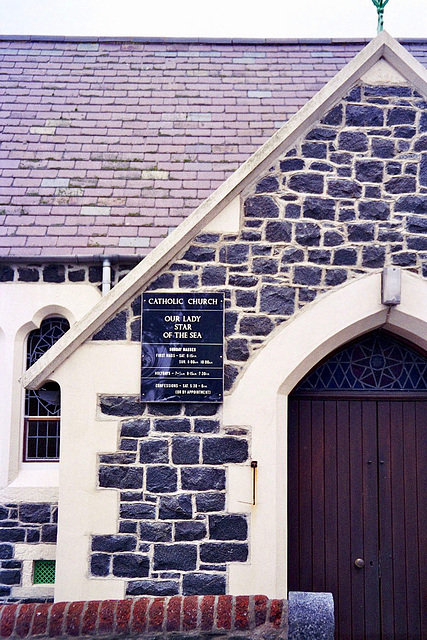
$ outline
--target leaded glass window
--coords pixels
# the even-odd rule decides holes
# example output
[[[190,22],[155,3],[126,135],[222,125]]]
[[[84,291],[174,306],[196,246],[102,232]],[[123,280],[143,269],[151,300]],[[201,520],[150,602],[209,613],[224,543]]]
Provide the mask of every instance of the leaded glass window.
[[[294,391],[301,392],[338,391],[360,391],[383,392],[397,391],[408,392],[427,392],[427,359],[422,355],[404,344],[384,331],[377,331],[364,336],[359,340],[348,345],[333,355],[306,376]]]
[[[60,434],[60,386],[55,382],[48,382],[37,390],[26,390],[25,397],[24,450],[24,461],[55,461],[59,460]],[[29,334],[27,344],[27,368],[34,364],[69,328],[69,324],[66,319],[59,317],[53,317],[43,320],[40,327]]]

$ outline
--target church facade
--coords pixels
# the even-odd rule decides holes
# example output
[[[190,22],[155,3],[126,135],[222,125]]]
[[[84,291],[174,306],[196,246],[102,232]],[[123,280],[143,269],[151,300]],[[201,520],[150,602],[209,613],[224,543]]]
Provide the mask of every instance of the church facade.
[[[427,76],[424,66],[384,32],[371,42],[140,262],[132,256],[114,258],[115,286],[102,297],[98,287],[111,269],[110,259],[70,265],[59,259],[48,266],[10,255],[2,264],[1,323],[4,375],[0,508],[0,592],[5,601],[54,598],[58,600],[113,599],[141,595],[157,596],[259,593],[283,599],[289,590],[333,591],[341,627],[359,638],[366,631],[385,634],[403,624],[408,638],[422,637],[421,585],[425,583],[421,519],[426,498],[421,476],[425,458],[427,350]],[[224,297],[224,398],[206,402],[146,401],[141,397],[141,320],[144,315],[142,295],[150,293],[155,300],[172,300],[188,294]],[[35,570],[51,571],[55,560],[55,584],[35,580]],[[409,612],[402,623],[399,607]]]

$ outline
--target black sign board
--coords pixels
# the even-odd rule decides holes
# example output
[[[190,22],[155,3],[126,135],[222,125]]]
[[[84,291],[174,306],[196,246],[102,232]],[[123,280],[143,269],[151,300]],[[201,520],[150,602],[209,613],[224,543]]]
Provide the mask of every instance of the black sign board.
[[[142,354],[141,399],[147,402],[221,402],[223,398],[223,347],[224,293],[169,293],[149,292],[142,295]]]

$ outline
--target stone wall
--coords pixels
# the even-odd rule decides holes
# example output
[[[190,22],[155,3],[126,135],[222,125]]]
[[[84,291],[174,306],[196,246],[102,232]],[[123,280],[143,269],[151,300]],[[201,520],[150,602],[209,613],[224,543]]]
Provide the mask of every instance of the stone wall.
[[[56,544],[57,530],[57,505],[45,503],[27,503],[13,504],[9,503],[0,506],[0,600],[12,602],[19,599],[13,597],[13,588],[22,585],[22,561],[15,558],[16,544],[36,545],[40,543],[47,544]]]
[[[89,264],[75,263],[71,264],[65,263],[42,264],[35,260],[28,259],[28,262],[13,263],[13,257],[6,263],[0,264],[0,283],[49,283],[58,284],[65,283],[69,284],[76,283],[89,283],[94,285],[100,287],[102,280],[102,264],[91,265]],[[114,285],[126,275],[131,269],[133,265],[125,264],[117,264],[111,266],[111,277],[112,285]],[[139,261],[136,258],[135,264]]]
[[[247,190],[244,200],[244,217],[239,234],[201,233],[146,290],[179,291],[224,291],[226,303],[225,390],[230,393],[247,360],[264,344],[273,330],[323,293],[389,265],[396,265],[427,278],[427,103],[408,86],[357,86],[276,163]],[[206,418],[206,405],[199,414],[193,405],[143,405],[135,398],[101,398],[101,411],[128,419],[121,422],[121,443],[118,453],[100,457],[99,485],[122,489],[118,535],[92,538],[91,575],[128,578],[127,594],[224,593],[227,589],[227,562],[247,560],[250,523],[241,515],[227,513],[225,463],[245,464],[248,456],[247,433],[224,430],[215,406],[211,408],[212,415]],[[140,297],[96,333],[93,340],[140,340]]]

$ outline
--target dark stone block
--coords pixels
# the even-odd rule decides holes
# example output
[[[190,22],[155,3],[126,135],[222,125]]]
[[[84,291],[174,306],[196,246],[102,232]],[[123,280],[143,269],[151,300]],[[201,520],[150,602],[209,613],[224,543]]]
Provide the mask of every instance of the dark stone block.
[[[104,325],[101,330],[96,333],[92,338],[92,340],[126,340],[127,311],[121,311],[111,320]]]
[[[219,432],[220,426],[220,422],[217,420],[200,419],[196,419],[194,428],[195,432],[200,433],[215,433]]]
[[[9,559],[13,557],[14,549],[13,551],[13,546],[6,544],[0,544],[0,559],[4,560],[5,559]]]
[[[310,223],[302,222],[296,224],[295,234],[295,238],[297,242],[301,245],[306,246],[318,246],[320,242],[321,233],[320,228],[316,223]]]
[[[241,463],[248,459],[248,444],[246,440],[232,437],[219,437],[211,438],[207,437],[203,440],[202,451],[204,464],[215,464],[213,465],[232,463]]]
[[[378,241],[383,242],[403,242],[403,236],[401,233],[390,230],[384,229],[380,229],[378,233]]]
[[[136,455],[131,452],[115,452],[117,453],[105,454],[100,454],[99,459],[101,463],[108,464],[114,464],[123,465],[134,464],[136,461]]]
[[[21,522],[28,523],[46,523],[50,522],[51,510],[50,504],[43,503],[41,504],[23,504],[19,505],[19,518]]]
[[[301,213],[301,209],[300,205],[294,204],[290,204],[286,205],[285,210],[285,216],[286,218],[295,219],[300,218]]]
[[[324,185],[324,178],[322,175],[315,173],[300,173],[294,175],[290,177],[289,182],[289,188],[296,191],[304,193],[322,193]]]
[[[401,107],[394,107],[388,111],[387,120],[387,126],[406,124],[412,124],[415,122],[416,112],[414,109],[410,109]]]
[[[427,154],[422,154],[421,159],[421,161],[419,167],[419,182],[421,186],[426,186],[427,188]]]
[[[335,254],[333,262],[334,265],[351,266],[356,265],[357,261],[357,250],[353,249],[342,248],[335,250]]]
[[[174,419],[162,420],[155,420],[155,430],[159,432],[169,432],[173,433],[178,432],[189,432],[191,429],[191,425],[189,420],[185,418],[172,418]]]
[[[19,585],[21,582],[21,571],[17,570],[0,570],[0,584],[7,585]]]
[[[330,264],[331,260],[331,252],[328,250],[319,250],[315,249],[313,250],[309,250],[308,255],[308,261],[317,264]]]
[[[92,551],[99,551],[109,553],[128,551],[134,551],[136,547],[136,541],[134,537],[129,535],[106,535],[96,536],[96,535],[92,537]]]
[[[322,271],[320,268],[316,267],[296,266],[294,272],[294,283],[298,284],[309,285],[316,285],[320,284]]]
[[[226,311],[225,314],[225,325],[224,330],[225,336],[227,336],[231,335],[235,332],[236,322],[237,324],[238,315],[236,312],[232,311]]]
[[[203,268],[203,270],[201,278],[202,286],[220,286],[225,284],[226,280],[226,267],[210,265]]]
[[[401,85],[393,86],[384,85],[382,86],[375,85],[373,86],[365,86],[364,89],[365,95],[368,96],[372,95],[375,96],[386,96],[407,97],[411,97],[411,87],[407,86],[399,86]]]
[[[410,175],[417,175],[418,169],[418,165],[415,163],[410,163],[412,164],[407,164],[405,168],[405,174]]]
[[[337,133],[336,129],[332,128],[322,127],[314,127],[306,136],[306,140],[327,141],[335,140]]]
[[[39,529],[27,529],[26,538],[26,543],[30,544],[34,544],[40,542],[40,533],[41,533]]]
[[[361,160],[356,162],[356,179],[362,182],[371,182],[378,183],[382,182],[383,178],[384,167],[382,162],[377,161],[365,160]]]
[[[374,186],[366,185],[364,189],[364,197],[369,198],[381,198],[381,188],[379,187]]]
[[[42,526],[41,537],[41,542],[46,543],[55,543],[57,540],[57,525],[55,524],[47,524]]]
[[[235,365],[229,364],[225,364],[224,369],[224,390],[227,391],[231,389],[239,373],[239,369]]]
[[[130,581],[127,586],[126,595],[133,596],[141,595],[164,596],[172,596],[178,594],[179,590],[179,583],[172,580],[145,580],[141,581]]]
[[[225,263],[232,264],[242,264],[247,262],[249,254],[249,244],[243,244],[235,243],[222,247],[220,251],[220,261]]]
[[[361,100],[361,87],[353,87],[348,94],[345,99],[346,101],[351,102],[360,102]]]
[[[427,112],[425,111],[422,113],[421,114],[419,126],[419,131],[422,132],[426,132],[427,130]]]
[[[416,191],[416,182],[415,178],[411,177],[395,177],[388,180],[385,184],[385,190],[389,193],[395,194],[406,193],[411,193]]]
[[[215,261],[216,249],[204,246],[191,246],[184,255],[182,259],[185,260],[198,263],[203,262],[211,262]]]
[[[325,282],[326,286],[336,286],[346,281],[347,277],[347,271],[343,269],[331,269],[326,272]]]
[[[185,415],[190,416],[211,416],[216,415],[221,405],[213,403],[192,403],[184,405]]]
[[[150,421],[147,419],[137,419],[133,420],[122,422],[121,429],[120,433],[122,437],[132,437],[137,438],[146,436],[149,432],[150,428]]]
[[[143,522],[139,524],[140,539],[145,541],[164,542],[168,542],[172,540],[172,525],[168,523],[156,522]]]
[[[100,466],[99,471],[99,486],[106,488],[134,489],[141,488],[143,484],[143,469],[134,467],[110,466]]]
[[[191,519],[193,515],[192,508],[191,495],[181,494],[177,496],[165,496],[160,498],[159,517],[162,520],[174,520]],[[191,468],[186,471],[191,474],[192,470]]]
[[[11,560],[9,561],[2,561],[1,565],[3,569],[22,569],[22,561]]]
[[[26,267],[18,267],[18,280],[24,282],[38,282],[40,277],[38,269]]]
[[[193,289],[198,287],[199,285],[199,276],[195,274],[184,274],[179,276],[179,287],[183,289],[188,288]]]
[[[197,564],[197,547],[193,545],[182,544],[168,545],[155,544],[154,549],[154,571],[168,571],[173,570],[190,571],[195,569]]]
[[[247,540],[248,530],[246,517],[241,515],[233,515],[227,514],[225,515],[215,515],[209,516],[209,537],[213,540]]]
[[[278,179],[274,176],[266,176],[259,181],[256,186],[255,193],[266,193],[273,192],[279,189],[279,183]]]
[[[141,464],[152,463],[169,463],[168,448],[168,441],[160,439],[152,439],[140,443],[140,456],[139,460]]]
[[[393,255],[392,264],[404,267],[416,265],[417,261],[417,254],[409,252],[404,252]],[[426,244],[427,247],[427,241]]]
[[[109,575],[110,570],[110,566],[111,556],[106,554],[92,554],[90,563],[91,571],[91,575],[96,576],[104,577]]]
[[[423,151],[427,151],[427,135],[422,135],[414,144],[414,151],[417,152]]]
[[[377,201],[363,201],[359,202],[359,219],[376,220],[387,220],[390,216],[390,207],[389,203],[388,203],[381,200]]]
[[[394,137],[398,138],[409,139],[413,138],[415,136],[416,132],[416,131],[415,127],[405,126],[399,126],[394,128]]]
[[[236,301],[236,305],[240,307],[247,308],[252,308],[256,306],[257,298],[257,292],[252,290],[248,291],[249,290],[235,290]]]
[[[313,171],[331,172],[335,171],[334,170],[333,166],[325,162],[314,162],[310,165],[309,169]]]
[[[24,542],[25,538],[25,529],[20,529],[17,527],[13,527],[9,529],[0,529],[0,542]]]
[[[172,439],[172,460],[174,464],[199,464],[200,438],[187,436],[177,436]]]
[[[413,238],[408,238],[407,243],[407,245],[408,249],[418,251],[426,251],[427,249],[427,238],[425,237],[411,237]]]
[[[219,234],[206,233],[202,233],[195,238],[195,242],[208,244],[211,243],[217,243],[220,237]]]
[[[215,492],[207,492],[196,495],[196,508],[198,512],[214,512],[223,511],[225,507],[225,496],[223,493]]]
[[[182,488],[185,490],[196,491],[204,491],[216,489],[219,490],[225,489],[225,470],[223,469],[208,468],[204,467],[193,467],[189,468],[182,468],[181,473]]]
[[[150,415],[155,416],[173,416],[180,415],[181,411],[181,405],[176,403],[168,403],[156,403],[148,404],[148,411]]]
[[[303,160],[298,158],[290,158],[292,159],[287,159],[280,161],[280,171],[285,172],[298,171],[304,169],[305,164]]]
[[[51,283],[61,283],[65,281],[65,268],[63,265],[55,264],[47,265],[43,268],[43,281]]]
[[[0,506],[0,520],[7,520],[9,517],[9,509],[3,506]]]
[[[146,490],[154,493],[167,493],[177,491],[177,469],[166,466],[154,466],[152,467],[148,467],[146,473]]]
[[[155,506],[151,504],[143,503],[127,503],[120,505],[120,517],[126,519],[151,519],[155,518]]]
[[[206,537],[207,531],[205,521],[195,521],[189,522],[177,522],[175,525],[175,541],[187,541],[200,540]]]
[[[0,265],[0,282],[12,282],[14,278],[14,269],[6,265]]]
[[[379,268],[384,266],[385,260],[385,248],[380,246],[369,246],[363,248],[362,259],[362,264],[364,267],[375,268]]]
[[[313,218],[319,220],[333,220],[335,217],[335,201],[327,198],[313,197],[306,197],[303,206],[303,216],[306,218]]]
[[[427,214],[427,196],[418,196],[412,195],[399,198],[395,205],[395,210],[399,212],[405,212],[418,214],[425,215]]]
[[[334,152],[330,154],[330,161],[335,163],[339,165],[351,165],[353,160],[353,155],[349,153],[345,152]]]
[[[227,543],[202,543],[200,547],[200,557],[202,562],[210,563],[241,562],[245,562],[248,557],[248,545],[243,543]]]
[[[113,563],[112,572],[114,576],[119,577],[133,578],[140,577],[145,577],[149,575],[149,558],[135,554],[123,553],[125,554],[120,554],[113,557]]]
[[[230,286],[235,287],[251,287],[255,286],[258,282],[258,278],[253,276],[248,276],[237,274],[230,274],[229,278],[229,282]]]
[[[321,121],[322,124],[324,124],[336,126],[341,124],[343,115],[343,108],[342,104],[338,104],[331,109]]]
[[[383,110],[378,107],[372,106],[358,105],[348,104],[346,107],[346,124],[350,127],[379,127],[383,126],[384,120],[384,115]]]
[[[226,593],[226,579],[224,575],[220,575],[200,573],[201,574],[195,573],[191,574],[185,574],[183,577],[183,595],[221,595]]]
[[[143,500],[143,495],[142,491],[137,491],[132,490],[128,491],[121,491],[120,496],[120,500],[124,502],[138,502]]]
[[[351,180],[341,179],[336,180],[328,180],[327,191],[330,196],[337,198],[360,198],[362,193],[362,187],[357,183]]]
[[[271,197],[261,195],[252,197],[246,199],[244,205],[244,212],[247,217],[258,218],[279,218],[279,209],[277,205]]]
[[[281,264],[286,265],[304,261],[304,253],[301,249],[297,249],[293,247],[288,247],[283,251]]]
[[[406,221],[406,225],[407,229],[410,233],[421,234],[427,234],[427,218],[423,217],[408,216]]]
[[[343,131],[339,137],[338,144],[338,148],[342,150],[350,151],[355,152],[365,152],[368,148],[368,139],[365,133],[356,131]]]
[[[372,156],[382,158],[393,158],[395,154],[395,147],[394,142],[395,141],[381,138],[373,138],[372,143]]]
[[[331,246],[331,247],[340,245],[344,242],[344,238],[343,237],[340,233],[333,231],[326,231],[324,235],[324,245],[327,246]]]
[[[352,173],[352,171],[351,167],[343,166],[337,168],[337,175],[340,177],[351,177]]]
[[[131,309],[134,316],[140,316],[141,314],[141,307],[142,303],[141,296],[137,296],[133,301],[131,305]]]
[[[387,174],[392,175],[397,175],[403,172],[403,166],[401,163],[397,162],[388,162],[386,166],[386,168]]]
[[[313,142],[306,142],[301,145],[301,152],[303,156],[307,158],[326,159],[327,155],[327,146],[325,143]]]
[[[288,242],[291,240],[292,230],[290,222],[285,221],[268,221],[266,225],[265,233],[265,237],[266,241],[271,242]]]
[[[271,319],[267,316],[260,316],[248,315],[243,317],[240,323],[240,331],[242,334],[249,335],[254,336],[252,335],[263,336],[268,335],[272,330],[274,328],[274,324]]]
[[[100,266],[90,266],[89,269],[89,282],[94,283],[98,283],[102,282],[102,267]]]
[[[138,318],[136,320],[132,321],[130,326],[131,332],[131,341],[136,342],[140,342],[141,340],[141,320],[142,319]]]
[[[350,242],[368,242],[374,239],[375,232],[375,228],[373,224],[356,224],[348,226],[348,238]]]
[[[246,361],[250,354],[247,340],[238,338],[239,339],[233,339],[228,341],[226,351],[228,360],[242,361]]]
[[[289,287],[269,285],[263,285],[261,289],[260,300],[260,311],[272,314],[290,315],[294,312],[295,300],[295,290]]]
[[[121,416],[125,417],[128,416],[134,416],[143,414],[145,410],[145,403],[142,403],[137,396],[102,396],[100,402],[101,413],[106,415]]]
[[[277,273],[278,269],[278,261],[274,259],[264,258],[254,258],[252,264],[252,269],[254,273],[263,275],[268,274],[272,275]]]
[[[0,586],[0,597],[6,597],[10,596],[11,592],[11,588],[9,587],[4,586]]]

